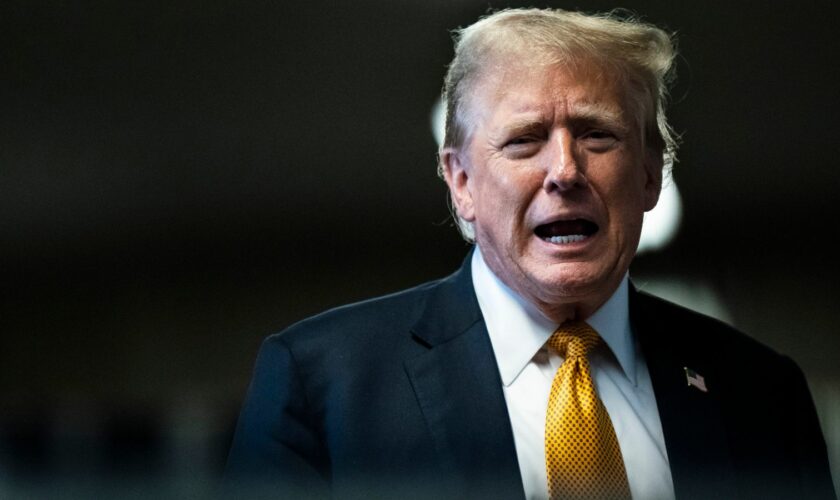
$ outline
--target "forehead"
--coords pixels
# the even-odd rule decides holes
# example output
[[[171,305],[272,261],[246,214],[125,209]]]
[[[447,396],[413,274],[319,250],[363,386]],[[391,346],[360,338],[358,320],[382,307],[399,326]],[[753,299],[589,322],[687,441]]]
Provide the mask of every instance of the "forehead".
[[[590,62],[543,64],[508,60],[487,69],[477,78],[468,107],[469,120],[476,128],[485,125],[492,121],[520,114],[565,114],[604,115],[614,120],[620,120],[632,126],[632,114],[629,109],[626,88],[618,72]]]

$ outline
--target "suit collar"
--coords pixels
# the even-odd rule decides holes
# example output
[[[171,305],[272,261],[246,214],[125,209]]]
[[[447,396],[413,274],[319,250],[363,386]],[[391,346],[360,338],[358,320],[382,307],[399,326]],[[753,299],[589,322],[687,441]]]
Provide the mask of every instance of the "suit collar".
[[[472,327],[478,322],[483,322],[479,306],[473,288],[470,262],[473,251],[470,251],[461,266],[456,272],[432,286],[427,297],[423,312],[411,329],[411,333],[422,342],[430,347],[445,343],[460,335]]]

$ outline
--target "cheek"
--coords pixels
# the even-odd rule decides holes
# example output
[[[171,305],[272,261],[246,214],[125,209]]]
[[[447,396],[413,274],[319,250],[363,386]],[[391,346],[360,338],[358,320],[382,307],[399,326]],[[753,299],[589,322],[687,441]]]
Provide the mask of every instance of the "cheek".
[[[533,175],[521,175],[529,173],[523,170],[509,170],[502,172],[496,171],[477,179],[475,184],[476,214],[477,220],[489,237],[499,242],[504,240],[519,239],[523,230],[527,225],[526,220],[527,212],[535,195],[533,188]]]
[[[599,194],[606,208],[610,218],[617,225],[613,229],[618,231],[635,230],[636,226],[640,226],[644,211],[647,197],[645,186],[645,180],[643,175],[637,175],[636,171],[632,170],[633,166],[617,167],[623,174],[608,176],[594,183],[601,187]],[[616,172],[615,168],[612,172]]]
[[[500,194],[507,199],[519,204],[528,204],[531,199],[535,197],[540,190],[544,179],[545,174],[543,170],[533,167],[528,166],[504,169],[496,176]]]
[[[492,190],[501,195],[508,196],[508,193],[512,191],[515,184],[515,175],[510,169],[502,168],[495,166],[488,166],[486,171],[485,184]]]
[[[511,175],[506,175],[500,179],[498,197],[494,200],[490,200],[501,217],[508,219],[512,230],[527,226],[526,220],[530,209],[536,203],[535,198],[539,197],[542,179],[536,172],[523,170]]]
[[[517,211],[522,199],[524,196],[524,189],[522,179],[514,173],[510,171],[502,169],[493,171],[489,171],[476,182],[477,194],[480,199],[485,211],[505,213],[504,212]]]

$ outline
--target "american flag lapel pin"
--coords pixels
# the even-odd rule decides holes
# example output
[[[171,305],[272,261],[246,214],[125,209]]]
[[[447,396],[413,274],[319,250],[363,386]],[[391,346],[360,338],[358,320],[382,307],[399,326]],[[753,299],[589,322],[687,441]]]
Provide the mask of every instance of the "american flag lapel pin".
[[[705,383],[704,377],[688,367],[684,367],[685,372],[688,386],[692,386],[701,391],[707,394],[708,390]]]

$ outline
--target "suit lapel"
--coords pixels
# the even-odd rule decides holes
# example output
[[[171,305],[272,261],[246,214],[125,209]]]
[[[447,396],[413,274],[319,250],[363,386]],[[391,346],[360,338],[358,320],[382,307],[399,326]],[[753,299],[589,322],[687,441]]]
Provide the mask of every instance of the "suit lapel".
[[[705,350],[702,346],[691,344],[704,342],[702,332],[693,332],[693,326],[672,316],[678,309],[659,300],[632,290],[630,296],[631,323],[646,359],[655,394],[677,498],[730,498],[738,497],[720,404],[715,388],[726,382],[715,378],[715,367],[709,364],[711,358],[697,354]],[[688,384],[685,370],[686,366],[704,377],[708,393]]]
[[[406,362],[405,367],[443,466],[457,484],[451,485],[470,497],[509,498],[524,498],[520,474],[510,422],[492,347],[472,286],[469,255],[460,271],[431,291],[423,314],[412,330],[415,339],[429,348],[425,353]]]

